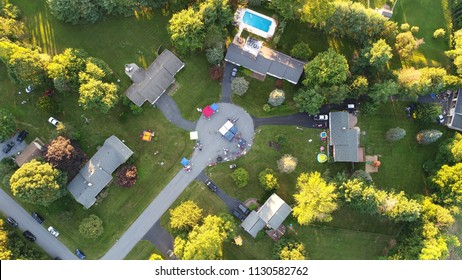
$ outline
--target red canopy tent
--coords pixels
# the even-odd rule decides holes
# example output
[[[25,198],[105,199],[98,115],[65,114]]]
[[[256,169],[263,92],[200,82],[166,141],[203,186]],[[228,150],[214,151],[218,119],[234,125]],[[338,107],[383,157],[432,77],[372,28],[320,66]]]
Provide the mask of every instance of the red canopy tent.
[[[208,105],[202,110],[202,114],[207,118],[210,118],[213,114],[214,112],[212,108]]]

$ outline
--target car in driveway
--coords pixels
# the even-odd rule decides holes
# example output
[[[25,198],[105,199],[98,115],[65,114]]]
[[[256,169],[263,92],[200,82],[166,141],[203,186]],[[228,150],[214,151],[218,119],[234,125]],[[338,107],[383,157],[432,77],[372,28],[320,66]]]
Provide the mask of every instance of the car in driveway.
[[[250,209],[248,209],[245,205],[241,204],[238,206],[239,208],[244,214],[245,215],[247,216],[251,212]]]
[[[324,115],[314,115],[313,119],[319,121],[322,120],[328,120],[328,115],[322,114]]]
[[[444,124],[445,120],[443,115],[441,113],[438,117],[438,120],[440,124]]]
[[[15,143],[14,142],[11,142],[7,143],[7,145],[3,148],[3,152],[6,153],[10,152],[11,150],[15,145]]]
[[[18,227],[18,224],[16,220],[11,217],[8,217],[7,219],[7,223],[11,225],[13,227]]]
[[[27,230],[23,232],[23,236],[27,239],[32,242],[36,241],[36,237],[29,231]]]
[[[16,139],[17,142],[19,143],[23,142],[26,137],[27,137],[28,133],[28,131],[24,130],[22,130],[18,135]]]
[[[48,120],[48,122],[56,127],[57,127],[60,122],[56,119],[52,117],[51,116]]]
[[[73,252],[81,259],[85,259],[86,257],[86,255],[79,249],[77,249]]]
[[[217,187],[212,181],[208,180],[205,182],[207,186],[208,186],[211,191],[215,192],[217,191]]]
[[[241,221],[243,221],[245,219],[245,215],[244,215],[238,211],[236,210],[234,210],[232,214],[234,215],[232,216],[234,216]]]
[[[232,70],[230,77],[230,82],[232,82],[232,81],[237,75],[237,69],[235,66]]]
[[[49,225],[48,230],[53,236],[58,237],[59,235],[59,233],[54,227],[50,226]]]
[[[44,218],[36,212],[32,212],[32,214],[31,214],[34,219],[40,224],[42,224],[44,222]]]

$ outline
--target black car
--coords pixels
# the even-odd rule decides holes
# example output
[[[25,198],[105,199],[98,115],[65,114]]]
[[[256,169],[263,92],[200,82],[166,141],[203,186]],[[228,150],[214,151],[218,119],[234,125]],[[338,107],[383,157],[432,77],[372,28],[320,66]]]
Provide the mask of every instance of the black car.
[[[241,221],[243,221],[245,218],[245,216],[237,211],[235,209],[232,214]]]
[[[17,141],[17,142],[21,143],[26,138],[28,134],[28,131],[24,130],[22,130],[18,135],[16,139]]]
[[[238,206],[240,210],[245,214],[243,215],[247,215],[251,212],[250,209],[249,209],[245,206],[242,204],[241,204]]]
[[[27,230],[23,232],[24,237],[30,241],[34,242],[36,239],[36,237],[29,231]]]
[[[33,211],[32,216],[39,224],[42,224],[44,222],[44,218],[37,213],[38,212],[34,212]]]
[[[77,249],[73,252],[81,259],[85,259],[86,257],[86,256],[81,250]]]
[[[215,192],[217,191],[217,187],[214,183],[209,180],[208,181],[207,179],[206,184],[209,188],[211,191]]]
[[[9,224],[13,227],[18,227],[18,223],[11,217],[8,217],[7,220],[8,224]]]
[[[8,153],[15,145],[15,143],[13,142],[8,143],[3,149],[3,152],[6,153]]]

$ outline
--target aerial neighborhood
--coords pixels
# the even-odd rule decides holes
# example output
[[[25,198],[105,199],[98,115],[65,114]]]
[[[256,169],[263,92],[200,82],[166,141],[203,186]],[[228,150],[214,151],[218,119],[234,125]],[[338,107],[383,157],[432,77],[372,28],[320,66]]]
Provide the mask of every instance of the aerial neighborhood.
[[[456,0],[153,0],[125,1],[51,0],[0,0],[0,260],[433,260],[462,260],[462,177],[462,102],[459,98],[462,88],[462,1]]]

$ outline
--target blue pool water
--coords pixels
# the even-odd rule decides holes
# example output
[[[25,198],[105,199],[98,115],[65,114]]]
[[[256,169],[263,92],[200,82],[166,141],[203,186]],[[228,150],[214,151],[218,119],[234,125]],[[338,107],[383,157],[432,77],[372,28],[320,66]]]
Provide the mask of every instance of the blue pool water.
[[[243,18],[243,22],[248,25],[261,30],[261,31],[268,32],[272,23],[270,20],[263,18],[248,11],[245,11]]]

